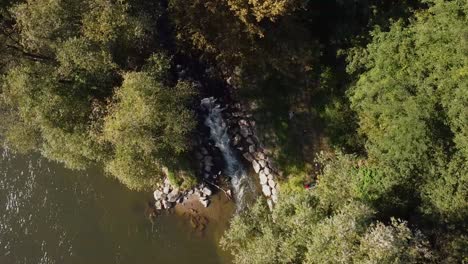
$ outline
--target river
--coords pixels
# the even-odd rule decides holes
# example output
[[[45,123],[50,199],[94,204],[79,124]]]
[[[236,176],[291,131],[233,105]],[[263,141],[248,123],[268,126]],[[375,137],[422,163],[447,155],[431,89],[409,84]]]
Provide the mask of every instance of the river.
[[[146,203],[151,200],[151,193],[130,191],[114,179],[104,176],[101,169],[93,168],[83,171],[74,171],[66,169],[61,165],[44,159],[36,155],[16,155],[1,149],[0,166],[0,264],[43,264],[48,263],[79,264],[136,263],[140,264],[153,263],[167,264],[174,263],[205,263],[229,263],[229,256],[218,248],[218,241],[227,224],[231,214],[220,212],[202,235],[194,232],[187,219],[176,214],[161,214],[152,225],[145,214]]]

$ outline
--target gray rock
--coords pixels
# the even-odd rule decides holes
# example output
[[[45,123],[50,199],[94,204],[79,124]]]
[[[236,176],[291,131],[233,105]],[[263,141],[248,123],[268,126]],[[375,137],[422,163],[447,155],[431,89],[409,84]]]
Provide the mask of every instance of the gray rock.
[[[269,180],[273,180],[274,178],[273,174],[270,174],[267,176]]]
[[[264,171],[260,171],[259,174],[260,182],[263,186],[264,185],[268,182],[268,178],[267,177],[263,172]]]
[[[161,199],[161,195],[164,194],[159,190],[155,190],[153,194],[154,195],[154,199],[156,200],[160,200]]]
[[[251,135],[251,134],[250,130],[246,127],[241,127],[240,132],[243,137],[246,138],[250,135]]]
[[[196,158],[199,160],[200,160],[204,157],[203,156],[200,152],[197,151],[195,154]]]
[[[249,147],[248,148],[250,153],[255,153],[255,145],[249,145]]]
[[[242,138],[241,135],[237,134],[236,134],[233,139],[233,145],[235,146],[239,144]]]
[[[167,184],[165,187],[164,185],[163,192],[163,193],[168,194],[170,192],[170,188]]]
[[[201,151],[203,155],[207,155],[208,153],[207,149],[204,147],[203,148],[202,146]]]
[[[268,184],[271,188],[275,188],[276,184],[272,179],[270,179],[268,180]]]
[[[253,160],[252,163],[253,168],[255,172],[255,173],[259,173],[259,172],[261,168],[259,164],[256,160]]]
[[[210,196],[212,195],[212,193],[211,189],[207,188],[209,187],[204,187],[202,190],[202,191],[205,195]]]
[[[212,166],[213,162],[212,163],[213,158],[209,155],[207,155],[206,157],[205,155],[204,162],[206,164],[211,164]]]
[[[263,168],[266,167],[266,163],[265,160],[260,160],[258,161],[259,165]]]
[[[244,127],[248,126],[248,122],[246,120],[242,119],[238,121],[238,123],[240,127]]]
[[[252,145],[254,145],[255,144],[252,138],[253,137],[248,137],[246,140],[246,142]]]
[[[271,194],[271,190],[269,186],[267,185],[262,185],[262,191],[265,196],[270,196]]]
[[[243,154],[243,157],[250,162],[251,162],[255,159],[254,158],[251,153],[247,152]]]
[[[170,192],[167,196],[167,200],[172,203],[176,202],[179,198],[180,196],[179,191],[176,189],[174,189],[174,190]]]
[[[211,171],[211,166],[208,164],[206,164],[204,168],[206,172],[210,173]]]
[[[155,202],[155,207],[157,210],[161,210],[162,208],[162,204],[160,200],[159,200]]]
[[[265,154],[263,152],[259,151],[256,153],[256,158],[260,160],[264,160],[265,158]]]
[[[265,175],[268,175],[266,176],[270,175],[270,170],[268,166],[265,166],[263,170]]]
[[[274,188],[272,188],[272,196],[276,196],[278,193],[277,186]]]
[[[208,207],[210,202],[208,199],[200,199],[200,203],[205,207]]]

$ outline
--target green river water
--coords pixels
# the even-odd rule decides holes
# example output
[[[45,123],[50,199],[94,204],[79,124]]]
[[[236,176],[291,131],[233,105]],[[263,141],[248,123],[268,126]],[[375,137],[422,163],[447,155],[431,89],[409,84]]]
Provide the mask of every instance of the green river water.
[[[211,223],[204,234],[195,233],[186,218],[173,214],[163,214],[152,224],[145,214],[146,205],[151,199],[151,193],[146,193],[130,191],[115,180],[104,176],[101,169],[95,168],[84,171],[71,171],[56,163],[50,162],[36,155],[28,156],[16,155],[3,150],[0,159],[0,264],[39,264],[52,263],[63,264],[90,264],[133,263],[137,264],[156,263],[189,263],[194,264],[229,263],[229,257],[218,248],[218,241],[230,216],[221,214],[218,222]]]

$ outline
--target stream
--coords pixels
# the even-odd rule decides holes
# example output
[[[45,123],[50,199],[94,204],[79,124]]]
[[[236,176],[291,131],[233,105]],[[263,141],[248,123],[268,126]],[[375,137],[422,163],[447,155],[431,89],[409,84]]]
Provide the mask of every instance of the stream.
[[[228,134],[226,122],[225,121],[221,114],[223,110],[220,105],[216,103],[216,99],[212,97],[208,98],[201,99],[201,105],[208,113],[204,124],[210,128],[210,137],[215,142],[215,146],[221,151],[225,162],[224,174],[230,178],[238,213],[246,207],[248,203],[254,199],[255,193],[255,187],[251,177],[248,174],[243,165],[233,151],[230,144],[230,138]]]

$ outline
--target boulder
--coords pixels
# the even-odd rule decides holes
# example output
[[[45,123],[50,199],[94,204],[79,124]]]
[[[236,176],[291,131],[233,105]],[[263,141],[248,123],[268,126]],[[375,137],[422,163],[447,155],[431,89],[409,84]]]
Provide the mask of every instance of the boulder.
[[[203,155],[207,155],[208,153],[207,149],[204,147],[203,148],[202,146],[201,151]]]
[[[212,156],[208,155],[206,157],[205,155],[204,162],[206,164],[211,164],[211,165],[213,164],[212,160],[213,160]]]
[[[235,146],[239,144],[242,138],[241,135],[237,134],[233,137],[233,145]]]
[[[276,196],[278,194],[277,187],[273,188],[272,189],[272,196]]]
[[[167,200],[172,203],[176,202],[179,198],[180,196],[179,191],[176,189],[174,189],[174,190],[170,192],[167,196]]]
[[[267,176],[269,180],[273,180],[274,177],[273,174],[270,174]]]
[[[212,193],[211,189],[207,188],[209,187],[204,187],[202,190],[202,191],[205,195],[210,196],[212,195]]]
[[[211,166],[209,164],[205,164],[205,167],[204,168],[206,172],[210,173],[211,171]]]
[[[264,160],[260,160],[258,161],[259,165],[263,168],[266,167],[266,161]]]
[[[265,166],[263,170],[265,175],[268,175],[266,176],[270,175],[271,171],[270,173],[270,170],[268,166]]]
[[[250,153],[255,153],[255,145],[249,145],[249,147],[248,148]]]
[[[238,123],[240,127],[244,127],[248,126],[248,122],[246,120],[242,119],[238,121]]]
[[[244,155],[243,156],[247,161],[251,162],[255,159],[254,158],[251,153],[247,152],[242,154]]]
[[[246,140],[246,142],[252,145],[254,145],[255,144],[252,138],[253,137],[248,137]]]
[[[259,174],[260,182],[263,186],[264,185],[268,182],[268,178],[267,177],[263,172],[264,171],[260,171]]]
[[[269,179],[268,181],[268,185],[272,188],[275,188],[276,184],[274,181],[274,180]]]
[[[255,172],[255,173],[259,173],[259,172],[261,168],[259,164],[256,160],[253,160],[252,163],[253,168]]]
[[[265,158],[265,154],[263,152],[259,151],[256,153],[256,158],[260,160],[264,160]]]
[[[271,190],[269,186],[267,185],[262,185],[262,191],[265,196],[270,196],[271,194]]]
[[[161,195],[164,194],[159,190],[155,190],[153,194],[154,195],[154,199],[156,200],[160,200],[161,199]]]
[[[170,192],[170,188],[169,185],[165,185],[163,189],[163,193],[168,194]]]
[[[241,127],[240,132],[243,137],[246,138],[250,135],[251,135],[251,134],[250,130],[246,127]]]
[[[155,203],[155,207],[157,210],[161,210],[162,208],[162,204],[160,200],[157,200]]]
[[[205,198],[206,199],[200,199],[200,203],[205,207],[209,207],[208,206],[210,202],[209,200]]]
[[[173,203],[166,200],[163,200],[162,203],[163,208],[165,209],[169,209],[173,207]]]

